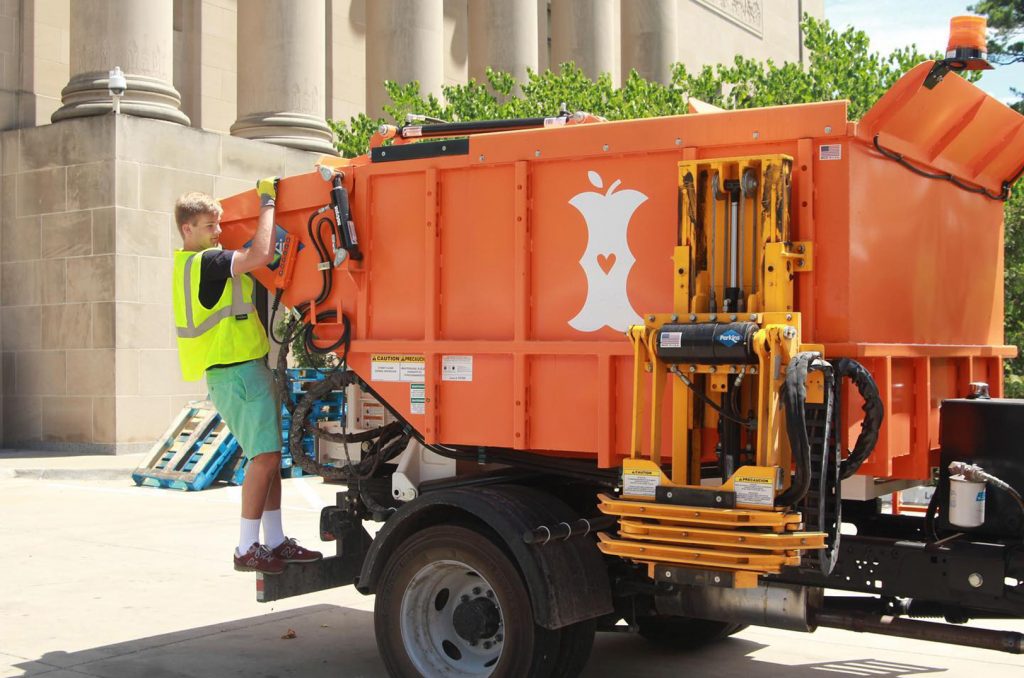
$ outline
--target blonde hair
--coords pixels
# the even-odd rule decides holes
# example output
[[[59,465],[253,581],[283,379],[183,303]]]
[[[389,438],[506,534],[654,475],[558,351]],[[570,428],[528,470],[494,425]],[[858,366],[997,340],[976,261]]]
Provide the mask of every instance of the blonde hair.
[[[188,223],[194,223],[196,219],[204,215],[214,215],[219,219],[224,212],[219,202],[209,195],[201,192],[189,192],[179,197],[175,203],[174,214],[179,233],[183,235],[182,230],[182,225]]]

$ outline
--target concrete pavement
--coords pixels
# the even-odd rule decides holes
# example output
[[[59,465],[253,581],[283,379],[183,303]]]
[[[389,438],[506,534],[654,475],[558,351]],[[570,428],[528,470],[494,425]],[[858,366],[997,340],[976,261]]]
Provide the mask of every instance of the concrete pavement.
[[[265,605],[255,602],[254,575],[234,573],[229,557],[237,535],[240,488],[220,487],[196,493],[133,486],[125,470],[139,462],[122,457],[13,458],[0,453],[0,570],[4,574],[0,607],[0,676],[45,676],[49,678],[208,677],[384,677],[373,636],[372,600],[347,587]],[[753,627],[728,640],[696,652],[672,653],[655,649],[640,638],[624,634],[600,634],[585,676],[610,678],[631,675],[767,678],[816,678],[822,676],[981,676],[998,678],[1024,675],[1024,657],[826,629],[810,635]],[[284,480],[285,531],[316,548],[319,507],[332,501],[337,488],[310,478]],[[10,470],[78,471],[65,479],[41,473],[11,474]],[[118,463],[125,476],[115,479],[91,476],[89,471],[118,469]],[[1024,632],[1024,623],[1014,622],[998,626]],[[294,639],[281,638],[294,630]]]

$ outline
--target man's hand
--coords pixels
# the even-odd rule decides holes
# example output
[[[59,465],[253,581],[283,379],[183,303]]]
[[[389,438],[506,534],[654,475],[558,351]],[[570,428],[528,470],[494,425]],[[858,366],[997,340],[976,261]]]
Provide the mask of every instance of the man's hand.
[[[261,207],[271,206],[275,206],[277,194],[277,190],[280,179],[279,177],[269,177],[258,180],[256,185]]]

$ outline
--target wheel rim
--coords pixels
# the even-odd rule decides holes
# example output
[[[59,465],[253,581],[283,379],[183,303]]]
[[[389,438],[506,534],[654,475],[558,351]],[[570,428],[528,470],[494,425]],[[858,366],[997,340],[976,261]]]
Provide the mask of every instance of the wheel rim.
[[[499,599],[490,584],[474,569],[458,561],[446,560],[431,563],[422,568],[410,581],[402,597],[401,616],[402,639],[408,656],[422,675],[449,675],[486,676],[491,674],[501,655],[505,632]]]

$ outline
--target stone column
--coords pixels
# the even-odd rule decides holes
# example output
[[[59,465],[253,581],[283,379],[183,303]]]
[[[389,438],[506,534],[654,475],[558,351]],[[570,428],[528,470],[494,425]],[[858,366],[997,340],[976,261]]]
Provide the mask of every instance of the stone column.
[[[621,26],[622,62],[622,82],[627,79],[632,68],[646,79],[668,84],[671,78],[671,64],[676,61],[677,37],[677,23],[676,0],[634,0],[622,6]]]
[[[367,3],[366,69],[367,93],[367,114],[372,118],[382,115],[382,106],[391,102],[382,86],[386,79],[404,84],[414,80],[420,82],[420,93],[440,96],[444,75],[444,17],[442,0],[374,0]]]
[[[108,73],[118,65],[126,75],[127,89],[119,104],[121,113],[153,118],[188,125],[190,120],[180,111],[180,96],[173,86],[173,0],[73,0],[70,12],[70,80],[62,92],[62,105],[51,117],[52,121],[103,114],[113,109],[112,97],[108,93]]]
[[[538,6],[536,0],[473,0],[469,5],[469,76],[483,82],[487,67],[512,73],[520,84],[526,80],[528,68],[536,72],[539,66],[538,49]]]
[[[324,0],[302,0],[296,3],[285,0],[247,0],[238,3],[237,74],[237,120],[230,129],[232,135],[308,151],[337,154],[332,143],[333,135],[325,120],[326,66],[326,12]]]
[[[615,30],[615,0],[551,0],[551,69],[556,70],[562,62],[573,61],[592,79],[605,72],[615,75]]]

